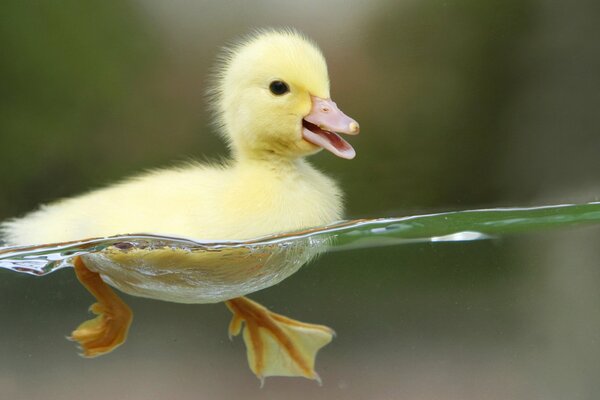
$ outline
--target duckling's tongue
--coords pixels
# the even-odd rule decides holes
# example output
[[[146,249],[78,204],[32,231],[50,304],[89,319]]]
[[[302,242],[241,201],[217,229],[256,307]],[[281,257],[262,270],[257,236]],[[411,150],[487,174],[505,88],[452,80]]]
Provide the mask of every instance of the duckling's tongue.
[[[311,96],[312,102],[312,108],[310,113],[302,120],[303,125],[302,134],[304,139],[313,144],[321,147],[340,157],[347,159],[351,159],[355,157],[356,153],[352,146],[335,132],[353,135],[359,134],[359,126],[357,122],[343,113],[331,99],[323,99],[315,96]]]

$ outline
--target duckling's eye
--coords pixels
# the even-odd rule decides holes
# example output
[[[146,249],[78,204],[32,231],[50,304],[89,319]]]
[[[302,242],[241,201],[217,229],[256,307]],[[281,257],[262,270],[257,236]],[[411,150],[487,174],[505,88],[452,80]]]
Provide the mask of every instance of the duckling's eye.
[[[289,87],[286,83],[282,81],[277,80],[272,82],[271,81],[269,88],[272,93],[276,95],[282,95],[290,91]]]

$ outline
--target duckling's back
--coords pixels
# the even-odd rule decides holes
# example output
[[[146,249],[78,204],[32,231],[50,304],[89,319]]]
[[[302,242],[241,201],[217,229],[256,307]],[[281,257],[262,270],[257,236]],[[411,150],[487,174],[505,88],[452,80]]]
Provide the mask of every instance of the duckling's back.
[[[182,168],[156,171],[99,190],[44,206],[22,218],[6,222],[0,226],[4,240],[13,245],[41,244],[133,233],[150,233],[189,237],[207,240],[226,240],[247,239],[285,231],[326,224],[340,219],[342,215],[342,203],[341,194],[335,183],[300,159],[288,166],[275,166],[260,162],[229,166],[209,166],[195,165]]]

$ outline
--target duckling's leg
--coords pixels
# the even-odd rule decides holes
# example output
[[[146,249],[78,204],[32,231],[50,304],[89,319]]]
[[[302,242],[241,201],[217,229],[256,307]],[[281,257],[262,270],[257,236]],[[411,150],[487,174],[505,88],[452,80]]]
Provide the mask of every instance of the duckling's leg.
[[[99,274],[88,269],[80,257],[75,257],[74,266],[77,277],[84,287],[96,298],[97,302],[92,305],[89,310],[98,316],[82,323],[72,333],[69,339],[77,341],[83,350],[83,357],[95,357],[112,351],[126,340],[128,330],[133,318],[132,311],[114,292],[107,284],[103,282]]]
[[[245,297],[240,297],[225,302],[227,306],[234,315],[229,326],[229,337],[237,336],[242,329],[242,322],[246,322],[243,336],[246,346],[249,365],[253,373],[263,382],[265,377],[272,376],[301,376],[321,382],[318,374],[313,370],[317,351],[330,342],[335,334],[331,328],[325,326],[299,322],[272,312],[263,306]]]

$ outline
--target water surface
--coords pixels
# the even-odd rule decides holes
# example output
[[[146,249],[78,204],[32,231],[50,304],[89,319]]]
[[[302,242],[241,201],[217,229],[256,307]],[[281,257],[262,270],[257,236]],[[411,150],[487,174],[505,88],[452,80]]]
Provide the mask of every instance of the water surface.
[[[126,251],[137,249],[147,250],[170,248],[196,253],[212,253],[230,249],[246,249],[253,253],[259,252],[273,255],[282,252],[289,252],[299,256],[298,248],[315,253],[329,250],[335,251],[419,242],[465,241],[485,239],[498,235],[587,224],[600,223],[600,202],[582,204],[555,205],[523,208],[504,208],[457,211],[392,218],[361,219],[345,221],[326,226],[242,241],[210,241],[152,234],[138,234],[118,235],[105,238],[90,238],[64,243],[0,248],[0,267],[18,272],[40,276],[72,265],[70,261],[76,256],[101,252],[109,248]]]

